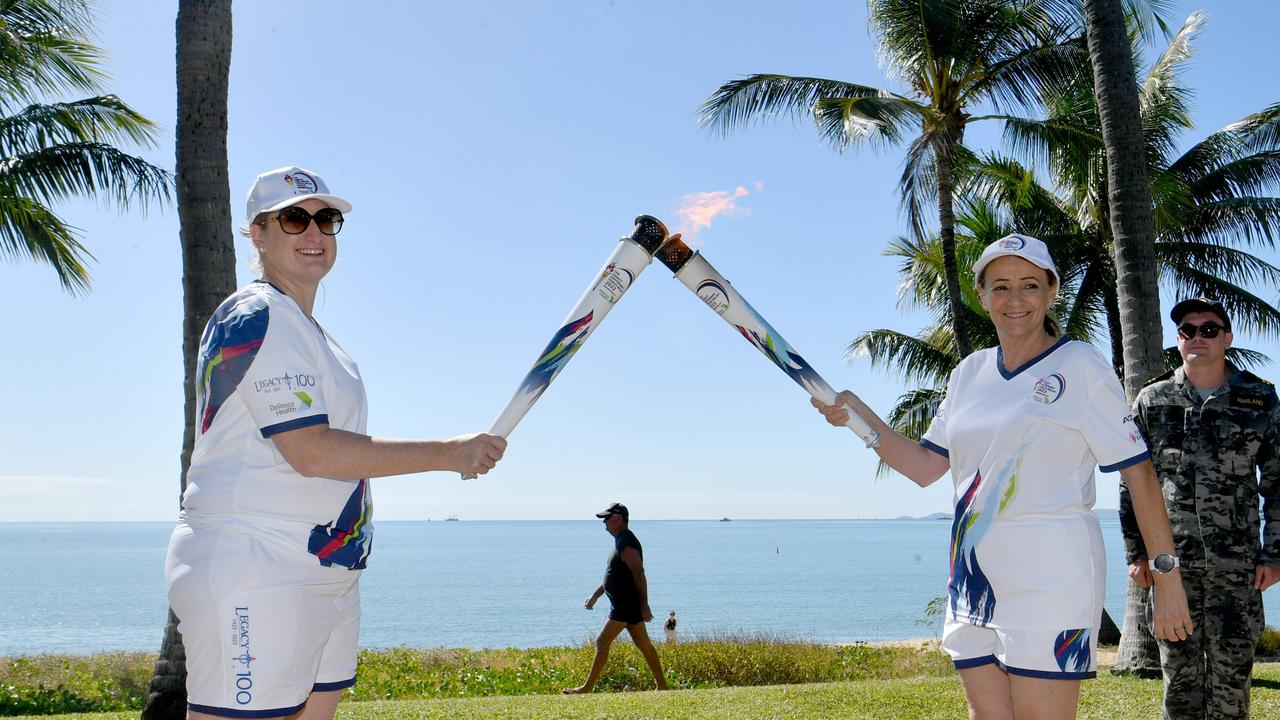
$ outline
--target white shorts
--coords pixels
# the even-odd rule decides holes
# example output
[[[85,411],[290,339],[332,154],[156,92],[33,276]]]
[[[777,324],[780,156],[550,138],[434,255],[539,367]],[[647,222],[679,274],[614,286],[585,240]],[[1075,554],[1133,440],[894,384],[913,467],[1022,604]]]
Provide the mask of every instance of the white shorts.
[[[322,567],[314,556],[281,543],[268,534],[260,537],[232,529],[183,520],[172,534],[166,561],[166,575],[170,604],[177,616],[186,654],[188,709],[221,717],[280,717],[298,713],[312,691],[339,690],[354,685],[360,616],[359,571]]]
[[[1062,630],[1045,630],[1002,629],[983,627],[956,621],[948,617],[944,624],[942,644],[958,670],[994,663],[1010,674],[1034,678],[1076,680],[1096,677],[1098,627]]]

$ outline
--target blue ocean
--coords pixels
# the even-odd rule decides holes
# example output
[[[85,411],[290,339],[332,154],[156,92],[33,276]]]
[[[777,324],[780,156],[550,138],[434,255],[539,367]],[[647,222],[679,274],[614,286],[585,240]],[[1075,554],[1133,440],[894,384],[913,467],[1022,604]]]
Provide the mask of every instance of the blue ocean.
[[[938,629],[925,615],[928,601],[945,593],[949,520],[808,520],[634,521],[631,526],[643,544],[652,608],[659,619],[676,610],[682,635],[761,634],[831,643],[934,637]],[[472,521],[378,522],[373,553],[362,583],[362,647],[527,647],[584,643],[605,619],[607,599],[590,612],[581,605],[600,581],[612,543],[601,523],[585,521]],[[167,608],[163,584],[163,559],[172,523],[24,523],[0,525],[0,561],[6,569],[0,595],[5,619],[0,625],[0,656],[159,649]],[[1118,624],[1123,622],[1126,571],[1115,512],[1099,511],[1108,552],[1107,608]],[[1268,616],[1274,623],[1280,606],[1280,590],[1267,591]]]

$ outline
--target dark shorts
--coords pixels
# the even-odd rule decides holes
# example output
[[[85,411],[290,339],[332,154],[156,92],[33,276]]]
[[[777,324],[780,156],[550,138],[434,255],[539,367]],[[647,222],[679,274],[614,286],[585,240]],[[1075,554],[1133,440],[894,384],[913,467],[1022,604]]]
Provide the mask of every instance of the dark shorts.
[[[644,622],[639,605],[621,605],[613,604],[609,614],[609,619],[615,621],[622,622],[628,625],[640,624]]]

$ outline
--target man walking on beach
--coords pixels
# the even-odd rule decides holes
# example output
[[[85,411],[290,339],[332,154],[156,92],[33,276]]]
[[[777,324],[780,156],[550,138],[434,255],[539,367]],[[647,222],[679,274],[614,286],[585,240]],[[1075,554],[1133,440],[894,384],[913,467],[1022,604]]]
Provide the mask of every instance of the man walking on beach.
[[[1151,585],[1151,572],[1164,573],[1180,568],[1196,633],[1181,642],[1159,641],[1164,681],[1164,719],[1247,718],[1255,646],[1264,623],[1261,593],[1280,579],[1280,402],[1272,384],[1232,365],[1224,356],[1232,342],[1231,321],[1223,304],[1202,297],[1177,303],[1171,311],[1183,366],[1148,383],[1134,403],[1135,421],[1145,435],[1161,483],[1178,555],[1161,554],[1149,559],[1122,491],[1121,519],[1132,578],[1145,588]],[[1260,495],[1265,524],[1260,538]]]
[[[621,503],[614,503],[603,511],[596,513],[596,517],[602,518],[606,529],[614,538],[615,546],[607,564],[604,580],[586,600],[583,607],[591,611],[601,595],[607,594],[611,604],[611,611],[595,641],[595,655],[588,678],[583,685],[563,690],[567,694],[591,693],[604,670],[612,643],[624,628],[628,631],[652,672],[659,690],[668,689],[657,652],[648,635],[645,624],[653,618],[648,599],[647,583],[643,568],[641,544],[629,528],[629,509]]]

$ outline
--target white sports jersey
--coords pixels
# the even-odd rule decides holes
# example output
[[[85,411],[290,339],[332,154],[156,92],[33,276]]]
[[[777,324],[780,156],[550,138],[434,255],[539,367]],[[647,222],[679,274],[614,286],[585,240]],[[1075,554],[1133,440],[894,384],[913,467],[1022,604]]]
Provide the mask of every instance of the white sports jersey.
[[[975,352],[957,366],[948,382],[947,395],[921,443],[949,459],[955,494],[949,589],[951,617],[956,621],[1003,629],[1061,630],[1066,638],[1079,637],[1072,631],[1097,627],[1101,613],[1105,578],[1105,557],[1100,529],[1092,508],[1095,501],[1094,465],[1106,471],[1119,470],[1149,457],[1113,369],[1091,345],[1064,339],[1014,372],[1005,372],[999,347]]]
[[[362,434],[366,432],[367,410],[365,391],[355,363],[291,298],[267,282],[254,282],[225,300],[211,317],[201,341],[197,383],[197,434],[183,502],[184,511],[209,523],[257,528],[282,536],[319,558],[320,565],[363,569],[371,545],[372,529],[368,479],[355,482],[301,476],[284,458],[269,438],[280,432],[318,424]]]

